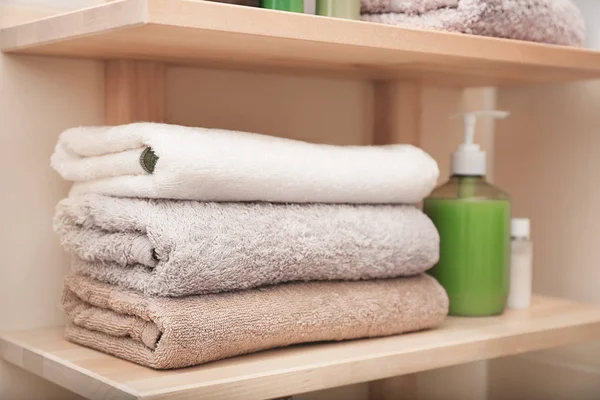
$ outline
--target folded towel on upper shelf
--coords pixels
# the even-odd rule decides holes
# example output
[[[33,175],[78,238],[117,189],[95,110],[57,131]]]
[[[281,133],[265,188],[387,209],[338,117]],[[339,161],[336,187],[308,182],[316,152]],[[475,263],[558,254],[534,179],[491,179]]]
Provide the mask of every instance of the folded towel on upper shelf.
[[[321,145],[249,133],[148,123],[138,123],[115,127],[86,127],[70,129],[62,133],[52,157],[52,165],[65,179],[76,181],[70,194],[95,193],[115,196],[213,201],[248,201],[344,203],[417,203],[430,193],[436,183],[439,172],[436,162],[423,151],[410,145],[368,146],[343,146]]]
[[[395,277],[418,274],[432,267],[439,258],[439,235],[427,216],[413,206],[244,203],[214,203],[187,201],[120,198],[90,194],[65,198],[57,206],[54,224],[64,246],[80,258],[73,261],[76,271],[103,281],[142,291],[151,295],[177,296],[235,290],[291,281],[326,280],[353,280]]]
[[[585,24],[581,12],[571,0],[362,0],[361,6],[362,20],[403,26],[463,33],[563,45],[581,46],[584,38]]]
[[[458,7],[459,0],[361,0],[361,13],[365,14],[386,13],[396,13],[419,14],[448,7]]]
[[[448,312],[448,299],[444,290],[434,279],[426,275],[388,280],[349,282],[319,282],[286,284],[251,290],[180,298],[153,297],[93,280],[79,275],[71,275],[66,278],[62,304],[69,322],[66,328],[66,336],[68,340],[147,366],[159,369],[176,368],[200,364],[233,356],[299,343],[342,340],[390,335],[431,328],[441,323]]]

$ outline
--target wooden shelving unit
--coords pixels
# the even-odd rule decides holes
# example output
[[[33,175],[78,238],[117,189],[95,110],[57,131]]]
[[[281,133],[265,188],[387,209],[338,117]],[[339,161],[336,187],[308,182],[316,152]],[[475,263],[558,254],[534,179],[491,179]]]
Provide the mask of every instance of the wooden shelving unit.
[[[383,25],[250,8],[203,1],[181,0],[121,0],[99,6],[49,18],[0,31],[0,46],[4,52],[79,58],[155,60],[164,63],[204,65],[212,67],[272,71],[288,71],[336,76],[353,76],[372,79],[416,79],[436,84],[471,86],[561,82],[600,78],[600,53],[586,50],[507,40],[402,28]]]
[[[6,334],[0,338],[0,357],[14,364],[90,399],[240,399],[265,399],[379,379],[468,362],[516,354],[600,338],[600,307],[538,296],[530,309],[520,311],[510,310],[501,316],[485,318],[448,318],[441,328],[429,331],[377,339],[295,346],[243,356],[195,367],[169,371],[155,371],[64,341],[61,328]]]
[[[99,59],[106,61],[106,124],[119,124],[140,121],[165,122],[165,69],[170,64],[186,64],[210,67],[366,79],[374,82],[374,143],[408,142],[418,145],[420,134],[420,99],[422,83],[463,87],[538,84],[600,79],[600,52],[523,42],[419,30],[190,0],[121,0],[0,30],[0,48],[7,54]],[[61,327],[5,334],[0,337],[1,358],[90,399],[265,399],[386,378],[478,360],[506,356],[600,338],[600,307],[538,296],[532,308],[489,318],[449,318],[440,329],[386,338],[298,346],[253,354],[181,370],[155,371],[64,341]]]

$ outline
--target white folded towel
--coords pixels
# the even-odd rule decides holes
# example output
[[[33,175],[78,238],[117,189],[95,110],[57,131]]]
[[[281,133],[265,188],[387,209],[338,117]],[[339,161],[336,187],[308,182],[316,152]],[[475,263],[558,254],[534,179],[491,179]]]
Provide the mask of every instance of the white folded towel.
[[[366,146],[338,146],[315,144],[249,133],[149,123],[137,123],[113,127],[83,127],[70,129],[62,133],[51,160],[52,165],[65,179],[76,181],[70,194],[96,193],[113,196],[180,199],[207,201],[246,201],[348,203],[417,203],[430,193],[436,183],[439,172],[436,162],[426,153],[412,145]],[[153,159],[157,163],[144,163],[144,159]]]

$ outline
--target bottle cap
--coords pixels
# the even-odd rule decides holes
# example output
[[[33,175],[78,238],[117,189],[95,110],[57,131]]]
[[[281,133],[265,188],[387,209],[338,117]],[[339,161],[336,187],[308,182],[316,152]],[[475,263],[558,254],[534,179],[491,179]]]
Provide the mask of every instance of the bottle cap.
[[[528,239],[530,238],[530,220],[526,218],[513,218],[511,221],[511,237],[515,238]]]
[[[480,146],[474,143],[475,129],[476,120],[478,117],[505,118],[509,116],[509,113],[504,111],[476,111],[460,114],[464,121],[464,141],[452,155],[452,175],[464,175],[483,176],[486,172],[486,153],[480,149]]]

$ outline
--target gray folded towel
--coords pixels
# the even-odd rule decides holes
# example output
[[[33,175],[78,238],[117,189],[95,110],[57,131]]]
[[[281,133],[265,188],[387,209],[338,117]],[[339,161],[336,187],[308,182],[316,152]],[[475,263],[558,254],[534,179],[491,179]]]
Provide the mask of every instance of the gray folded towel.
[[[459,0],[361,0],[361,14],[391,13],[422,14],[422,13],[447,7],[458,7]]]
[[[55,227],[65,247],[79,257],[73,261],[75,270],[85,275],[152,295],[181,296],[237,290],[291,281],[375,279],[414,275],[431,268],[439,258],[439,236],[432,222],[419,210],[412,206],[243,203],[214,203],[183,201],[116,198],[90,194],[70,197],[61,201],[56,210]]]
[[[563,45],[581,46],[585,32],[585,23],[579,8],[570,0],[362,0],[361,4],[362,20],[403,26],[463,33]]]
[[[68,340],[150,367],[163,369],[190,366],[237,355],[299,343],[340,340],[390,335],[431,328],[441,323],[448,312],[448,298],[443,288],[432,278],[426,275],[398,279],[352,282],[316,282],[284,284],[258,289],[208,295],[173,298],[147,296],[138,292],[99,282],[79,275],[72,275],[66,278],[62,304],[69,321],[65,333]]]

